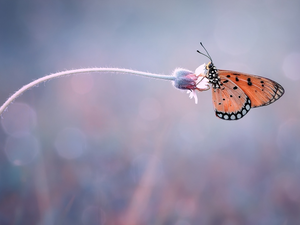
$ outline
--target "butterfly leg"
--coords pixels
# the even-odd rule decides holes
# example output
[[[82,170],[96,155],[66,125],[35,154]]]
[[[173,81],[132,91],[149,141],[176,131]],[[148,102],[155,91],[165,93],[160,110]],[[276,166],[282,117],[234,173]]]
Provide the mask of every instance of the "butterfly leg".
[[[205,88],[201,88],[197,87],[197,90],[200,91],[206,91],[210,89],[210,87],[207,83]],[[197,82],[196,86],[200,84],[201,82],[205,77],[202,77],[200,81]]]
[[[207,88],[197,88],[198,91],[206,91],[210,89],[210,86],[207,86]]]
[[[206,85],[206,88],[197,88],[198,91],[206,91],[210,89],[210,86],[208,85]]]
[[[198,81],[196,85],[199,85],[197,84],[201,83],[201,81],[206,77],[204,76],[203,76],[200,81]]]

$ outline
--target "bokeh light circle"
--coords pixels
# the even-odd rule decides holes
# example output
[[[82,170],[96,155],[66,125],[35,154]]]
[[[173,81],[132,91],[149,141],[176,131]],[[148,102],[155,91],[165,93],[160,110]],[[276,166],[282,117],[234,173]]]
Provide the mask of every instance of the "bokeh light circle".
[[[24,103],[15,103],[10,106],[4,114],[2,119],[1,122],[3,129],[7,134],[17,137],[30,133],[30,132],[36,125],[36,114],[34,110],[26,104]]]
[[[38,140],[33,136],[33,135],[29,134],[21,137],[17,137],[9,136],[6,140],[5,146],[4,148],[6,155],[10,162],[17,166],[21,166],[26,165],[30,163],[35,159],[38,154],[40,147]]]
[[[299,80],[300,78],[300,73],[299,75],[300,67],[300,53],[290,53],[290,54],[286,56],[283,62],[282,68],[286,77],[290,78],[292,80]]]
[[[58,153],[62,158],[69,159],[74,159],[80,157],[84,151],[86,147],[86,138],[84,134],[80,129],[74,128],[66,128],[61,131],[58,134],[55,141],[55,146]]]

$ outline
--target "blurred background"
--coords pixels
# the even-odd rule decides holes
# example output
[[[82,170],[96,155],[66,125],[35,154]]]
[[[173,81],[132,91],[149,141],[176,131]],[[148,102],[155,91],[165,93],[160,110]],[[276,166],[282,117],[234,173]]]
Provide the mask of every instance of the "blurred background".
[[[249,224],[262,225],[289,225],[300,224],[300,90],[299,86],[300,54],[300,4],[299,0],[205,1],[151,1],[87,0],[17,1],[1,0],[0,5],[0,100],[1,104],[18,89],[37,78],[64,70],[89,67],[117,67],[170,75],[177,66],[194,71],[200,64],[208,63],[208,59],[196,53],[200,40],[204,43],[218,68],[235,70],[264,76],[277,81],[285,88],[286,93],[280,100],[269,106],[251,110],[246,117],[238,121],[223,121],[216,117],[212,106],[211,91],[198,93],[199,102],[197,106],[185,92],[175,89],[170,82],[122,74],[96,73],[73,76],[52,80],[31,89],[16,100],[1,116],[0,141],[0,224],[40,224],[161,225],[192,225],[196,224],[227,225]]]

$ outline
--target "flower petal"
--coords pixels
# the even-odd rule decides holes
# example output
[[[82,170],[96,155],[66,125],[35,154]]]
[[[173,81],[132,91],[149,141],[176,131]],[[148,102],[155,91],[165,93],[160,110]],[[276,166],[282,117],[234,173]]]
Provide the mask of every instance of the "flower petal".
[[[194,90],[190,90],[186,92],[189,94],[189,98],[191,99],[194,98],[195,100],[195,104],[199,103],[198,102],[198,99],[195,91]]]
[[[206,77],[202,78],[204,77],[199,77],[202,79],[199,79],[199,81],[196,86],[197,86],[197,88],[201,90],[205,90],[209,89],[209,81]]]
[[[206,64],[205,63],[201,65],[195,70],[195,74],[198,76],[205,76]]]

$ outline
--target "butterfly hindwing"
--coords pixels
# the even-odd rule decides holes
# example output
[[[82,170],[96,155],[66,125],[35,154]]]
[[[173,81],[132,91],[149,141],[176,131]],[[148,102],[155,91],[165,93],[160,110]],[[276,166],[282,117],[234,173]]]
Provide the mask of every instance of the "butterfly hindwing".
[[[220,88],[212,88],[212,92],[213,102],[216,114],[216,116],[222,119],[227,120],[236,120],[240,119],[248,113],[251,108],[251,101],[241,88],[229,79],[228,78],[220,75],[220,81],[221,85]]]
[[[234,83],[241,88],[244,93],[250,98],[252,108],[257,107],[268,105],[274,102],[280,98],[284,94],[284,90],[282,86],[276,82],[267,78],[262,77],[233,71],[225,70],[219,70],[219,76],[226,78]]]

